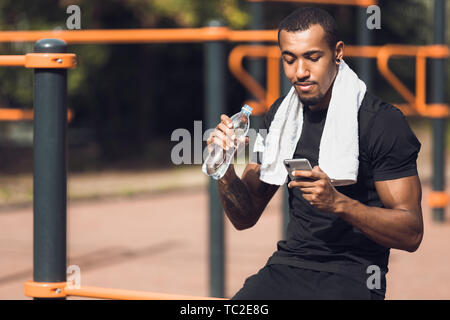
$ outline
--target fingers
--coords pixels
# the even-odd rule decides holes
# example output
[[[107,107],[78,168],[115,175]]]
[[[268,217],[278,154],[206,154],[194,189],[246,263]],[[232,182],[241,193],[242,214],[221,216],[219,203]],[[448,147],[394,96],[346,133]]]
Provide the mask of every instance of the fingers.
[[[234,141],[232,139],[233,135],[231,136],[226,134],[222,131],[219,129],[215,129],[214,134],[215,138],[217,138],[222,143],[220,144],[224,149],[228,150],[230,147],[234,147],[235,145]]]
[[[319,186],[314,182],[298,181],[293,180],[289,182],[288,187],[291,188],[299,188],[302,190],[309,190],[314,189]]]
[[[223,123],[219,123],[216,128],[216,131],[218,131],[228,138],[227,139],[232,143],[230,144],[238,142],[236,140],[236,136],[234,130],[229,128],[224,124]]]
[[[293,176],[297,177],[308,178],[308,179],[317,180],[327,178],[327,175],[317,166],[316,166],[312,169],[314,170],[295,170],[292,172]]]
[[[208,149],[210,153],[214,147],[214,145],[218,145],[219,146],[224,150],[229,150],[233,145],[233,144],[230,139],[221,132],[217,130],[216,130],[210,134],[210,136],[207,141]]]
[[[227,126],[227,127],[231,129],[233,127],[231,119],[226,115],[224,114],[222,114],[220,118],[221,119],[221,123],[222,123]]]
[[[322,193],[325,192],[326,186],[326,182],[324,179],[320,179],[312,182],[304,181],[291,181],[288,185],[289,188],[298,188],[301,190],[302,194],[313,194],[317,195]]]
[[[303,194],[303,198],[311,204],[315,201],[316,201],[317,197],[316,195],[312,194]]]
[[[300,188],[300,189],[303,195],[304,194],[316,194],[320,193],[319,189],[315,187],[309,188]]]
[[[215,128],[214,132],[212,132],[207,140],[208,149],[210,153],[213,148],[213,144],[220,146],[223,150],[228,150],[232,147],[236,147],[238,143],[233,129],[232,128],[232,122],[230,118],[222,113],[221,117],[221,121]]]
[[[307,188],[316,187],[316,185],[315,181],[307,181],[293,180],[289,183],[289,187],[294,187]]]
[[[221,117],[221,122],[217,125],[216,130],[219,130],[224,133],[224,134],[230,141],[232,146],[233,144],[237,144],[235,132],[234,131],[232,122],[230,118],[224,114],[222,114]]]

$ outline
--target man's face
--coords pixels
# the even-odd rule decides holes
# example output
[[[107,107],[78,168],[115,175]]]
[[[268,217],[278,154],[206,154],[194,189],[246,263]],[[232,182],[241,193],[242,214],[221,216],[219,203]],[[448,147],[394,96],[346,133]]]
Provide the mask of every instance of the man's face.
[[[332,84],[337,73],[335,54],[330,48],[325,38],[325,33],[322,27],[318,25],[313,25],[308,29],[303,31],[289,32],[283,29],[280,33],[280,46],[282,57],[283,65],[286,76],[294,86],[302,103],[313,106],[320,103],[326,95]]]

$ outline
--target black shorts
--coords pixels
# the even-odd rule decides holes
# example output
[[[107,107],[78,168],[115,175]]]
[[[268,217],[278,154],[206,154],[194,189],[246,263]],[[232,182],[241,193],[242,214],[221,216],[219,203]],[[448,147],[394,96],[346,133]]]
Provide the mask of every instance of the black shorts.
[[[232,298],[232,300],[335,300],[383,300],[384,296],[376,293],[367,288],[366,284],[344,276],[332,273],[300,268],[287,265],[277,264],[272,264],[264,267],[258,273],[247,278],[243,286]]]

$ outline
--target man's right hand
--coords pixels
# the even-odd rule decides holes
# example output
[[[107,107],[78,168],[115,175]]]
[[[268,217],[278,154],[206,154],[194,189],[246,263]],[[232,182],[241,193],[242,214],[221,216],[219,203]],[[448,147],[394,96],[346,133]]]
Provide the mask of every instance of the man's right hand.
[[[215,128],[214,132],[212,132],[207,140],[208,152],[212,152],[214,145],[218,145],[225,151],[229,150],[229,148],[233,147],[237,147],[239,142],[236,137],[231,119],[227,115],[223,114],[220,116],[221,121]],[[245,144],[248,144],[249,138],[245,136]]]
[[[207,140],[208,152],[212,152],[214,145],[218,145],[225,151],[229,150],[229,148],[234,147],[237,142],[235,134],[233,129],[233,125],[231,119],[227,115],[223,114],[220,116],[221,122],[218,124],[213,132],[211,132],[209,137]]]
[[[226,214],[237,229],[242,230],[251,227],[258,220],[267,204],[273,196],[278,188],[278,186],[266,184],[259,179],[260,165],[253,163],[247,165],[242,175],[242,180],[235,173],[233,164],[231,163],[226,173],[218,182],[219,195]],[[215,145],[219,146],[225,151],[232,147],[234,147],[248,144],[248,137],[245,138],[245,144],[241,143],[236,138],[231,120],[227,115],[221,114],[221,121],[216,127],[207,140],[208,151],[211,153]]]

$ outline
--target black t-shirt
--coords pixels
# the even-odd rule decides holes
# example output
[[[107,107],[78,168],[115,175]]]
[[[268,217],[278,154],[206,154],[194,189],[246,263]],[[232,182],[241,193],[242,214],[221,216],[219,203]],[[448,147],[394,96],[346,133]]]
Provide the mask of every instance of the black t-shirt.
[[[374,272],[367,273],[367,266],[376,265],[380,268],[382,277],[380,295],[385,293],[385,275],[388,270],[389,249],[373,241],[356,228],[334,214],[319,210],[311,205],[303,197],[301,191],[297,188],[290,189],[286,187],[289,194],[289,202],[290,220],[288,224],[286,239],[278,242],[276,251],[267,263],[272,264],[284,264],[345,275],[364,282]],[[368,206],[384,207],[375,188],[375,181],[390,180],[417,174],[416,159],[421,146],[400,110],[367,92],[358,113],[359,139],[359,167],[357,181],[354,185],[335,187],[338,191]],[[313,166],[318,165],[319,147],[327,112],[325,111],[312,112],[305,105],[303,128],[293,158],[307,158]],[[260,128],[269,130],[271,122],[283,99],[279,98],[271,107],[261,124]]]

